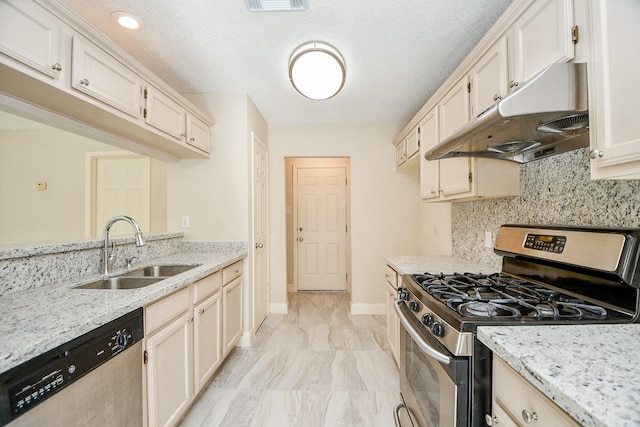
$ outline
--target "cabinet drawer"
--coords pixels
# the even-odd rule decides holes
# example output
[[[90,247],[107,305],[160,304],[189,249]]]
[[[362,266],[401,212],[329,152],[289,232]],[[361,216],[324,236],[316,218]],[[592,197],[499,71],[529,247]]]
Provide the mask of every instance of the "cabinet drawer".
[[[223,283],[225,285],[241,275],[243,270],[243,261],[239,261],[229,266],[224,268],[222,273]]]
[[[145,312],[145,335],[149,335],[174,318],[189,310],[190,306],[190,286],[184,289],[146,307]]]
[[[385,267],[385,278],[388,284],[392,286],[396,290],[398,285],[397,280],[397,274],[395,270],[387,264]]]
[[[535,387],[498,357],[494,356],[493,362],[494,399],[514,421],[521,425],[562,427],[563,426],[580,426],[577,422]],[[533,420],[525,423],[524,417],[526,411],[533,416]]]
[[[223,272],[219,271],[195,283],[194,282],[193,303],[196,304],[217,292],[222,288],[222,273]]]

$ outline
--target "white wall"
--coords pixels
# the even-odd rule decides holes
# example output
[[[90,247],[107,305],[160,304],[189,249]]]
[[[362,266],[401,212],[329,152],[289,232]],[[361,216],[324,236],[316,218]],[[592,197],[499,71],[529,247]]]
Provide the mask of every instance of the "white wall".
[[[403,124],[304,125],[271,125],[269,126],[270,186],[270,217],[271,249],[270,270],[272,303],[285,303],[287,299],[285,191],[285,157],[341,156],[350,158],[351,174],[352,307],[379,309],[385,304],[384,281],[384,255],[416,255],[420,253],[419,234],[420,221],[419,186],[417,172],[395,172],[395,147],[390,143],[401,129]]]
[[[183,160],[168,164],[167,171],[168,186],[167,197],[167,229],[171,232],[184,232],[186,241],[247,241],[249,230],[249,184],[248,177],[249,141],[247,137],[247,94],[222,93],[187,96],[192,102],[215,118],[216,123],[212,129],[212,150],[211,159],[197,160]],[[181,219],[182,215],[189,216],[191,226],[186,229],[181,228]]]

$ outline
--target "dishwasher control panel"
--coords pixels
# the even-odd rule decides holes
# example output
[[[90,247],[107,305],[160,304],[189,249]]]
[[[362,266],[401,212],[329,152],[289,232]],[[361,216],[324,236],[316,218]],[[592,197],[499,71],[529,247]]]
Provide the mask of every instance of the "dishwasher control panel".
[[[108,323],[22,364],[0,375],[0,425],[6,424],[38,404],[59,392],[72,383],[133,345],[143,338],[142,308],[137,310]]]

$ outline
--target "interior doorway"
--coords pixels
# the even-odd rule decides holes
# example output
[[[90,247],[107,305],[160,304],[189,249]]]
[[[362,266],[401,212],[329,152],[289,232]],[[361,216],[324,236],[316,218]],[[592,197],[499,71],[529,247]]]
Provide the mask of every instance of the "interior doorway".
[[[286,158],[286,184],[287,250],[287,271],[288,291],[350,291],[350,181],[349,158]]]

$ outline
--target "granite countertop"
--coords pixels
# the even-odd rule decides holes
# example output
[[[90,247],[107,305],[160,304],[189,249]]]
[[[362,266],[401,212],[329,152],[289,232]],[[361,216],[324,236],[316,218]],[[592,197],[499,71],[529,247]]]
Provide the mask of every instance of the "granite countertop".
[[[130,269],[135,269],[156,264],[202,264],[189,271],[161,281],[143,288],[123,290],[71,289],[75,287],[99,279],[103,276],[95,275],[74,283],[65,282],[0,296],[0,373],[7,370],[132,311],[186,286],[245,257],[247,253],[246,248],[230,247],[226,250],[201,250],[197,252],[185,252],[146,261]],[[112,275],[116,275],[122,271],[114,271]]]
[[[455,272],[462,273],[466,272],[492,274],[497,272],[495,269],[482,264],[455,257],[447,256],[386,256],[385,259],[389,265],[402,274],[417,274],[426,272],[451,274]]]
[[[640,426],[640,372],[637,367],[637,362],[640,358],[640,324],[620,324],[616,325],[548,325],[530,326],[478,327],[477,338],[583,426],[611,427]]]

